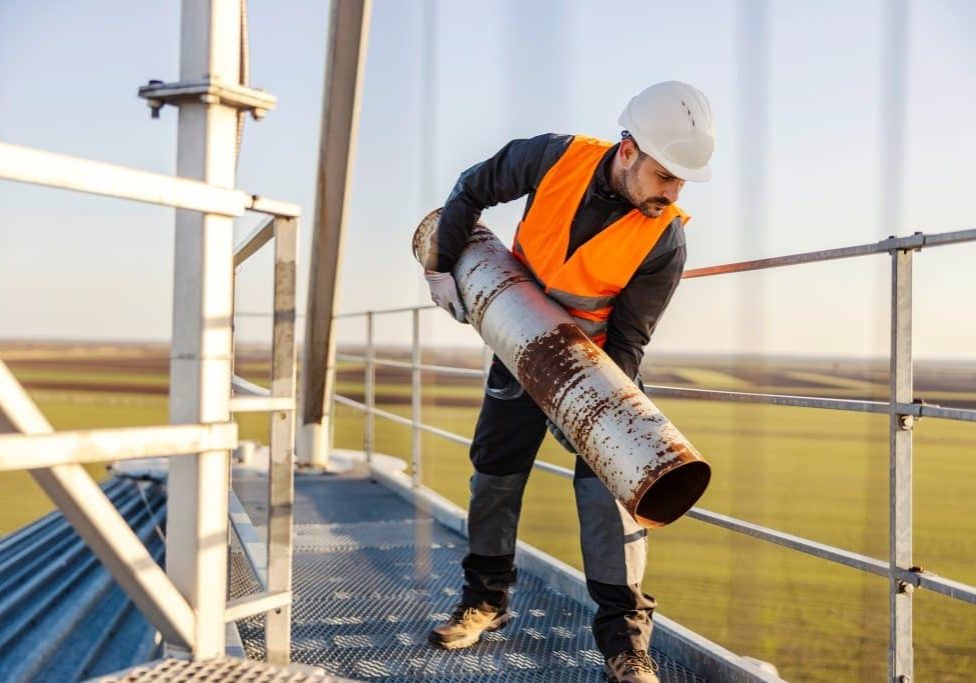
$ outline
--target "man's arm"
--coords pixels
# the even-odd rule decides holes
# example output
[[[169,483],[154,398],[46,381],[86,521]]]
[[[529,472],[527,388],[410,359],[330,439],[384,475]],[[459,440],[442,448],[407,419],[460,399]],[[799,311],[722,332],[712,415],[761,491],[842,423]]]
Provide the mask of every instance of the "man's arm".
[[[677,220],[665,232],[627,285],[617,296],[611,316],[608,322],[607,339],[604,349],[610,357],[629,377],[636,377],[645,349],[681,278],[686,258],[686,252],[683,228]]]
[[[545,174],[566,149],[573,136],[544,134],[528,139],[513,140],[492,157],[464,171],[459,178],[445,204],[438,228],[437,240],[431,252],[430,262],[423,264],[428,271],[449,272],[467,243],[471,230],[485,208],[516,199],[534,191]]]

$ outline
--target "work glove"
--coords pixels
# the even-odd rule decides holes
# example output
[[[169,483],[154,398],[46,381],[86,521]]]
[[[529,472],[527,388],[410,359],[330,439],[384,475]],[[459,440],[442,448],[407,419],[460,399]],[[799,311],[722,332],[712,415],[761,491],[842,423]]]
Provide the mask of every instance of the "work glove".
[[[425,271],[425,278],[428,284],[433,303],[450,313],[459,323],[467,323],[466,312],[454,279],[450,272]]]
[[[576,454],[577,452],[575,447],[558,426],[549,419],[547,417],[546,424],[547,428],[550,433],[555,439],[561,445],[571,454]]]

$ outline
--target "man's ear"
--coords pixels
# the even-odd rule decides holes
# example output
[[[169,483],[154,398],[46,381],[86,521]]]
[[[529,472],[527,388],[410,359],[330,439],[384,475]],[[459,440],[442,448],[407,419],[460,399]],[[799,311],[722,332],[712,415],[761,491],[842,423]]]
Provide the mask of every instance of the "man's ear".
[[[628,136],[621,140],[618,150],[618,154],[619,160],[623,168],[628,169],[632,167],[639,155],[639,151],[635,143]]]

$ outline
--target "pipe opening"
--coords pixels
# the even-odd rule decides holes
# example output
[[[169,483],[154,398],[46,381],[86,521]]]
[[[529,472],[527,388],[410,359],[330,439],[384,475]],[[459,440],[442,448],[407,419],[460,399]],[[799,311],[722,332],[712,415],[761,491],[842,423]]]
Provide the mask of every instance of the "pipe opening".
[[[695,460],[683,464],[661,475],[645,490],[637,504],[635,512],[636,521],[644,527],[662,527],[675,521],[695,505],[706,489],[710,480],[710,465],[702,460]]]

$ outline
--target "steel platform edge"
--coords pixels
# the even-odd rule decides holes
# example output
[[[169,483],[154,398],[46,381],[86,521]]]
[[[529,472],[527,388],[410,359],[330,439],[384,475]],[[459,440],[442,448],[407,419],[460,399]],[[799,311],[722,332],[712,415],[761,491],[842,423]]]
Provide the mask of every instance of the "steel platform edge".
[[[654,647],[666,653],[678,663],[712,681],[724,683],[785,683],[772,665],[757,659],[740,656],[655,611],[654,619]],[[467,538],[467,516],[464,510],[436,492],[424,486],[414,488],[410,478],[405,472],[407,462],[391,456],[374,453],[369,463],[370,474],[375,480],[418,508],[429,514],[441,524]],[[527,571],[539,576],[551,586],[582,605],[590,605],[591,601],[582,572],[519,539],[516,550],[516,562]],[[336,449],[331,456],[337,461],[366,462],[363,452]]]

